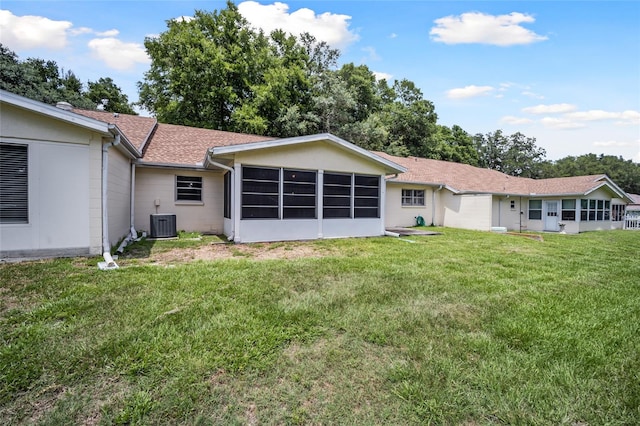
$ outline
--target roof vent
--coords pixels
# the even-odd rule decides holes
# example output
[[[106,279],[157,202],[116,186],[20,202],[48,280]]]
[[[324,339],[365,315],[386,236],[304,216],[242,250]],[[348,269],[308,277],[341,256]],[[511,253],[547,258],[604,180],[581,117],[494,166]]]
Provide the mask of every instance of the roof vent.
[[[71,111],[73,108],[73,107],[70,103],[66,102],[57,102],[56,107],[63,110],[67,111]]]

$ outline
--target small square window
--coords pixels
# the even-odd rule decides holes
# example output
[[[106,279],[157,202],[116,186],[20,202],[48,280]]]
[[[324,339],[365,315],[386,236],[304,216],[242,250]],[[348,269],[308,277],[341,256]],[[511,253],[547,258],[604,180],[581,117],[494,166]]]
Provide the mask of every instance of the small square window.
[[[176,176],[176,201],[202,201],[202,177],[196,176]]]

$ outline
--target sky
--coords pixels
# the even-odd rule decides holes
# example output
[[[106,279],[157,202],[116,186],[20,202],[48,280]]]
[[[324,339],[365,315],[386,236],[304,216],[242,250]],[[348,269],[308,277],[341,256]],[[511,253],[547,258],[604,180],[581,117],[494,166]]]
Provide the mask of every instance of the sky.
[[[449,126],[458,125],[472,135],[500,130],[509,135],[518,132],[535,139],[538,147],[544,148],[549,160],[592,153],[617,156],[640,163],[640,1],[433,1],[417,0],[265,1],[235,1],[242,15],[254,26],[269,31],[278,27],[296,35],[306,31],[341,51],[340,63],[365,64],[380,78],[412,81],[435,106],[439,124]],[[24,60],[30,57],[56,61],[60,68],[71,71],[84,82],[110,76],[133,103],[138,100],[137,82],[142,81],[151,63],[144,49],[144,38],[156,36],[166,30],[168,20],[193,16],[195,10],[212,12],[226,8],[226,1],[189,1],[116,0],[106,1],[3,0],[0,4],[0,42]]]

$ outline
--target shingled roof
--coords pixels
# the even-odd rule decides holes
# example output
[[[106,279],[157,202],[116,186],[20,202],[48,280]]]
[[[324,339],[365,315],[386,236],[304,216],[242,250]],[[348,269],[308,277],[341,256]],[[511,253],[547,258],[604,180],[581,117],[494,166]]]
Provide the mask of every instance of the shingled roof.
[[[75,113],[111,124],[116,125],[121,131],[143,154],[141,163],[167,164],[192,166],[201,165],[209,148],[250,143],[276,139],[270,137],[190,127],[186,126],[158,123],[155,118],[124,114],[115,114],[110,112],[73,109]]]
[[[604,185],[608,185],[611,189],[623,196],[623,192],[616,187],[605,174],[582,176],[545,179],[535,179],[510,176],[494,170],[480,168],[464,164],[414,157],[396,157],[382,152],[377,154],[407,168],[407,172],[389,180],[390,182],[419,183],[433,185],[443,185],[456,193],[485,193],[519,195],[572,195],[587,194]]]

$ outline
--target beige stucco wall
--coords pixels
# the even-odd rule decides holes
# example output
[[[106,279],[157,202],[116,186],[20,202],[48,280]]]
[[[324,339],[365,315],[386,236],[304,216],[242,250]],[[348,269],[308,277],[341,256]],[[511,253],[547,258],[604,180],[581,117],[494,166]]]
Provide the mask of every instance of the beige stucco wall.
[[[131,163],[129,158],[123,155],[117,148],[113,147],[108,150],[108,174],[107,191],[108,197],[107,201],[109,240],[110,246],[116,245],[121,239],[127,235],[130,227],[131,181]]]
[[[416,216],[423,216],[426,225],[432,224],[434,204],[439,204],[433,201],[433,188],[422,185],[387,182],[387,187],[385,207],[385,227],[410,227],[416,225]],[[402,189],[416,189],[425,191],[425,206],[402,206]]]
[[[283,167],[340,172],[353,172],[372,175],[384,173],[381,166],[368,159],[359,156],[352,152],[327,143],[319,142],[313,142],[304,144],[273,148],[249,152],[241,152],[235,155],[235,164],[243,164],[259,166]]]
[[[492,195],[488,194],[455,195],[448,190],[444,190],[441,197],[442,207],[444,212],[443,216],[443,226],[457,228],[490,231],[492,224]]]
[[[502,196],[494,195],[492,201],[492,227],[504,227],[510,231],[519,231],[522,225],[523,228],[526,226],[526,210],[521,210],[521,198],[517,196]],[[515,207],[511,208],[511,203],[513,202],[514,206]],[[521,216],[521,211],[525,212]],[[524,202],[522,204],[524,207]]]
[[[97,254],[101,252],[101,215],[97,201],[100,196],[100,156],[102,140],[101,135],[42,115],[3,104],[0,125],[0,138],[3,143],[14,143],[28,146],[29,186],[29,224],[0,224],[0,247],[4,256],[22,256],[75,255]]]
[[[160,213],[176,214],[176,224],[177,230],[217,233],[223,233],[223,176],[222,171],[200,171],[180,169],[167,169],[136,166],[135,187],[135,228],[139,231],[150,231],[150,214]],[[202,196],[202,202],[194,202],[176,201],[176,178],[178,176],[201,176],[203,181]],[[159,200],[159,205],[156,209],[155,200]]]

